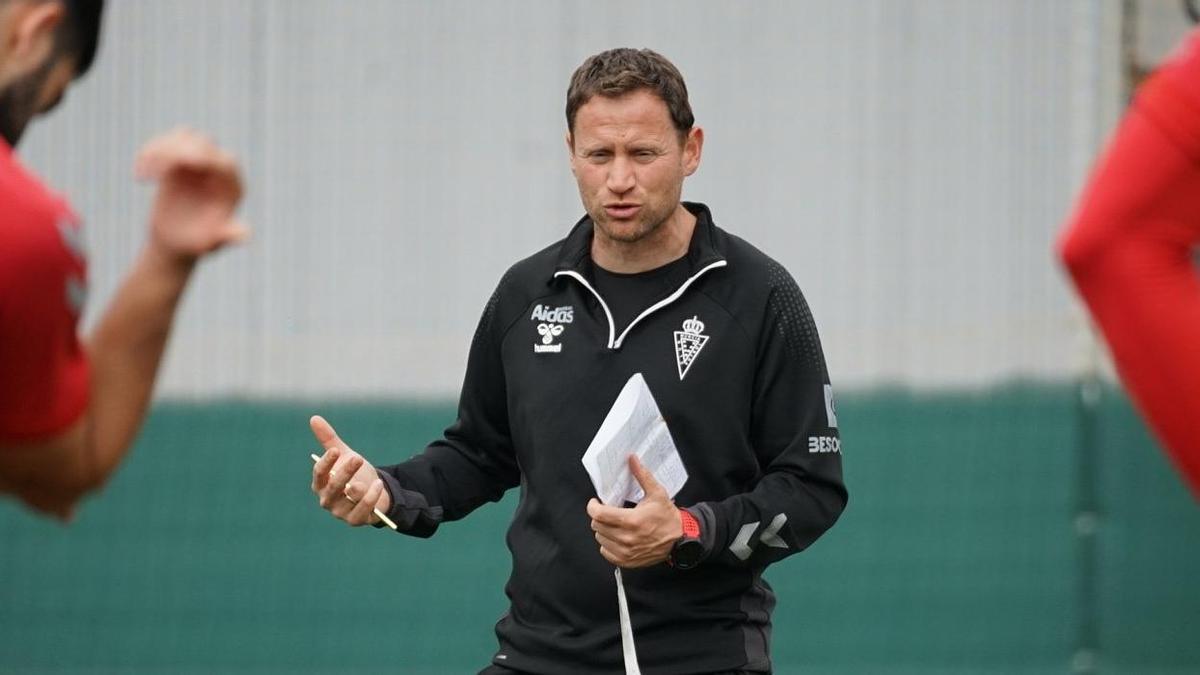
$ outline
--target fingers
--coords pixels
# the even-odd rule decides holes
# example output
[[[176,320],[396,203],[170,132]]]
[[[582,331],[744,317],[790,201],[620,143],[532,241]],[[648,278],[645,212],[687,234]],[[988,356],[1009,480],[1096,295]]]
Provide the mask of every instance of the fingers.
[[[310,428],[314,436],[325,450],[348,448],[343,441],[339,438],[334,429],[324,418],[318,415],[315,415],[310,418]]]
[[[329,480],[321,493],[322,507],[329,509],[339,506],[339,502],[345,500],[346,487],[356,473],[363,465],[364,459],[355,453],[347,453],[336,462],[329,475]]]
[[[313,456],[316,461],[314,465],[312,487],[321,507],[353,527],[377,522],[381,519],[374,512],[377,507],[383,510],[390,507],[390,502],[383,497],[386,488],[382,480],[378,478],[375,469],[361,456],[349,449],[343,451],[333,447],[322,457]]]
[[[635,479],[641,487],[648,499],[665,500],[669,500],[669,496],[665,488],[654,478],[653,473],[646,468],[635,455],[630,455],[629,462],[630,469]]]
[[[599,545],[601,555],[612,564],[616,565],[621,558],[613,553],[619,548],[616,539],[624,535],[619,525],[623,509],[619,509],[602,504],[598,499],[592,497],[587,504],[586,510],[591,520],[590,526]]]
[[[598,524],[614,527],[618,527],[625,526],[629,517],[629,509],[615,507],[604,505],[595,498],[593,498],[588,502],[587,509],[587,514],[592,518],[593,524],[593,528]]]
[[[234,220],[219,227],[212,235],[202,248],[201,253],[210,254],[228,246],[238,245],[250,239],[252,231],[244,223]]]
[[[609,563],[619,567],[623,565],[623,559],[613,554],[601,546],[600,551],[601,556],[605,558]]]
[[[315,415],[310,418],[310,427],[314,436],[326,450],[320,458],[313,454],[314,464],[311,488],[317,496],[321,507],[336,517],[354,526],[377,522],[379,518],[374,513],[375,506],[382,504],[387,508],[388,502],[382,497],[386,489],[373,467],[360,455],[347,446],[337,435],[332,426],[321,416]]]
[[[635,539],[628,531],[600,526],[593,528],[594,536],[601,546],[607,548],[611,552],[621,552],[625,551],[634,543]]]
[[[596,532],[595,538],[600,546],[600,554],[609,562],[616,565],[624,561],[623,549],[617,543]]]
[[[213,174],[236,185],[240,195],[240,177],[236,158],[230,153],[222,149],[206,136],[188,128],[179,128],[153,138],[143,146],[135,161],[134,171],[137,178],[145,180],[158,180],[174,169],[187,169]]]
[[[329,476],[329,472],[340,455],[339,449],[335,448],[331,448],[324,453],[324,455],[318,458],[313,467],[313,477],[311,487],[313,492],[319,495],[327,483]]]
[[[622,517],[613,517],[606,511],[598,512],[598,517],[594,515],[590,525],[598,541],[604,546],[607,541],[610,552],[617,550],[610,544],[615,544],[625,548],[637,540],[637,524],[628,517],[633,514],[631,509],[612,509],[619,512],[615,515]],[[613,507],[606,507],[600,504],[600,509],[610,509]]]
[[[346,497],[354,506],[344,519],[351,525],[361,525],[375,522],[377,518],[373,512],[375,507],[384,488],[382,480],[375,479],[364,492],[360,482],[354,482],[347,486]]]
[[[242,222],[234,220],[221,229],[215,241],[213,249],[215,250],[225,246],[242,243],[250,238],[250,230],[248,226]]]
[[[634,546],[610,539],[598,533],[595,538],[600,545],[599,551],[602,557],[613,565],[624,568],[637,568],[649,566],[660,561],[659,557],[655,557]]]

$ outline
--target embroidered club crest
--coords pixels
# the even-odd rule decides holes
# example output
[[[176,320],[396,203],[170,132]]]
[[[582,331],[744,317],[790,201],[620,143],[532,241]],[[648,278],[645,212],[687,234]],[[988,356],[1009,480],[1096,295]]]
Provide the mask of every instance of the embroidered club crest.
[[[703,322],[699,321],[697,316],[683,322],[683,331],[674,331],[674,344],[680,381],[684,378],[693,363],[708,340],[710,336],[702,334],[705,326]]]

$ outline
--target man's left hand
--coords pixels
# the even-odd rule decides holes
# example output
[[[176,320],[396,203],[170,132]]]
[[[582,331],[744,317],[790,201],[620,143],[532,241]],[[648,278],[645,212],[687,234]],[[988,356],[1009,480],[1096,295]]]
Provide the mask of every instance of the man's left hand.
[[[602,557],[620,568],[646,567],[666,561],[674,544],[683,534],[679,512],[666,491],[635,456],[631,456],[629,463],[632,474],[644,491],[646,497],[633,509],[604,505],[594,497],[588,502],[587,511]]]

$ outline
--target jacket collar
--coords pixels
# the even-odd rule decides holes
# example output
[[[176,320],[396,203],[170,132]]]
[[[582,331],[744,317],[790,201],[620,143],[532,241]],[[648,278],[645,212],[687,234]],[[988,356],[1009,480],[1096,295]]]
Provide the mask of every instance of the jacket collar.
[[[719,230],[713,222],[709,208],[705,204],[685,201],[682,205],[695,216],[697,220],[686,256],[688,260],[688,276],[692,275],[715,262],[725,260],[717,235]],[[590,217],[585,215],[575,225],[561,245],[554,272],[573,271],[585,276],[590,274],[591,259],[590,252],[593,237],[594,224]]]

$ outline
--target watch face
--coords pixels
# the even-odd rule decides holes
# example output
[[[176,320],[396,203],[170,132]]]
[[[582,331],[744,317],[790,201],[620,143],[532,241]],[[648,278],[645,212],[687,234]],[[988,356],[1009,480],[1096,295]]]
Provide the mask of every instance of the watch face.
[[[674,546],[671,553],[670,559],[671,565],[677,569],[685,570],[693,568],[699,563],[704,551],[703,545],[699,539],[685,538],[677,542]]]

